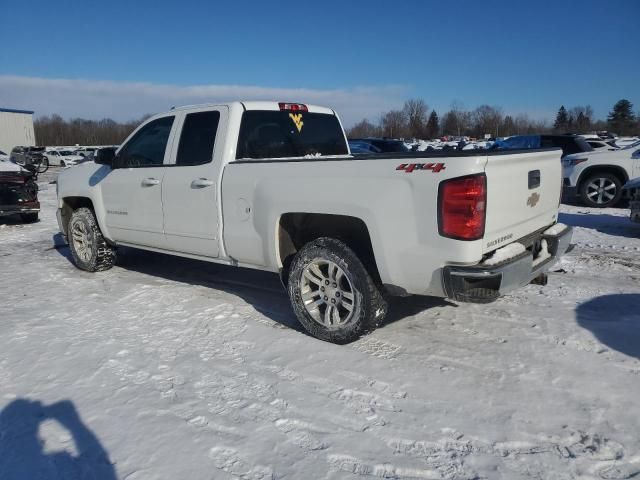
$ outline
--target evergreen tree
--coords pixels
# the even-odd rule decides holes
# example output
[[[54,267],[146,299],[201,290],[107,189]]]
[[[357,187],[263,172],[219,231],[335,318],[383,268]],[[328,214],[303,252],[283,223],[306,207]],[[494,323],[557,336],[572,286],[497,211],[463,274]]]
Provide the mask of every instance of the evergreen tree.
[[[621,99],[614,105],[613,109],[609,114],[607,119],[610,130],[620,135],[626,135],[633,134],[636,127],[636,118],[632,110],[633,106],[629,100]]]
[[[439,120],[437,113],[434,109],[430,115],[427,122],[426,129],[427,139],[433,139],[438,137],[440,129]]]
[[[563,104],[558,111],[554,125],[554,129],[557,131],[566,131],[569,126],[569,116]]]

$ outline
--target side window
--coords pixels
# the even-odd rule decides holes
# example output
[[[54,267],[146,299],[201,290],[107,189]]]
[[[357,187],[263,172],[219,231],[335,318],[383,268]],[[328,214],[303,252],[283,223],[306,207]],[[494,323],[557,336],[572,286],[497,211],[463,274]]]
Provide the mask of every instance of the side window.
[[[171,116],[161,118],[148,123],[131,138],[119,153],[117,163],[119,167],[142,167],[147,166],[162,165],[168,140],[173,123],[175,117]]]
[[[205,164],[212,161],[216,134],[221,114],[217,111],[207,111],[187,114],[183,126],[178,149],[176,161],[176,165],[189,166]]]

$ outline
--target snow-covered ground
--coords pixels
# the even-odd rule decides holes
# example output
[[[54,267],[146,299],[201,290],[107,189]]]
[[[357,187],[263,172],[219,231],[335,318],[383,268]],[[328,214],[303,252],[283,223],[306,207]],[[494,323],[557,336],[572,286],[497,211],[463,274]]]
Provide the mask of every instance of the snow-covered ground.
[[[55,222],[55,187],[42,176],[42,221],[28,226],[0,220],[0,479],[345,479],[368,478],[467,479],[620,479],[640,476],[640,225],[632,224],[625,209],[594,210],[563,205],[561,221],[575,226],[576,248],[556,266],[546,287],[528,286],[490,305],[457,304],[440,299],[414,298],[395,300],[388,324],[348,347],[323,343],[302,333],[276,276],[128,249],[121,252],[117,267],[94,275],[73,268]]]

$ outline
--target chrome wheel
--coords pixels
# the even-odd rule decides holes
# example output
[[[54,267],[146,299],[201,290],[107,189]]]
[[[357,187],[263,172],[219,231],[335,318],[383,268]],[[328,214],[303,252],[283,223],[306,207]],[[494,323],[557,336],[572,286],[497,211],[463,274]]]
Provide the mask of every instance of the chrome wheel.
[[[611,179],[604,177],[592,179],[586,186],[586,195],[594,204],[604,204],[610,202],[617,194],[617,186]]]
[[[83,262],[89,262],[92,256],[91,241],[89,231],[85,224],[81,221],[76,221],[72,223],[72,230],[71,232],[73,245],[77,255]]]
[[[336,327],[345,325],[353,319],[355,294],[350,278],[336,263],[322,258],[316,258],[306,266],[300,279],[300,290],[301,298],[305,308],[314,321],[326,327]]]

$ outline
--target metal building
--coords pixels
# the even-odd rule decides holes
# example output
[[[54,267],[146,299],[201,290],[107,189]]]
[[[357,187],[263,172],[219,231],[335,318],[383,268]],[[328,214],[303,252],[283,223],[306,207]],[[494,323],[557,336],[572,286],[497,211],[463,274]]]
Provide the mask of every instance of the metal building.
[[[8,154],[16,146],[35,146],[35,135],[33,121],[33,111],[10,109],[0,107],[0,150]]]

